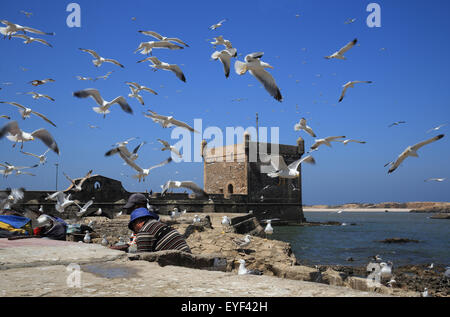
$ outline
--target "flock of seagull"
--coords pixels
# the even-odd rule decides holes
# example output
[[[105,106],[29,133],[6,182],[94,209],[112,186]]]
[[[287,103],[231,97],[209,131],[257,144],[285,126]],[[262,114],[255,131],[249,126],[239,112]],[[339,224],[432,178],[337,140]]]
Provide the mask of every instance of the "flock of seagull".
[[[349,139],[344,136],[330,136],[319,138],[303,117],[300,121],[293,126],[295,131],[304,131],[312,137],[316,138],[306,156],[287,165],[281,155],[263,155],[260,159],[271,167],[267,175],[280,180],[296,178],[300,176],[298,169],[301,163],[316,164],[315,160],[309,153],[319,150],[322,145],[330,147],[332,142],[365,144],[365,141]],[[39,159],[39,164],[32,166],[14,166],[8,163],[1,165],[0,174],[6,177],[14,172],[18,174],[35,175],[22,170],[36,167],[46,163],[46,155],[50,149],[59,155],[59,147],[53,137],[44,127],[28,133],[21,130],[17,121],[11,120],[0,129],[0,139],[4,137],[13,142],[13,147],[20,142],[22,151],[24,142],[40,139],[49,149],[41,155],[20,151],[24,154]],[[154,49],[180,50],[191,47],[178,37],[168,37],[151,30],[138,30],[141,35],[151,37],[155,40],[140,42],[134,53],[148,56],[136,63],[150,62],[149,66],[155,71],[160,70],[170,71],[181,81],[186,82],[186,77],[179,65],[165,62],[152,54]],[[263,52],[256,52],[245,55],[244,61],[235,60],[234,65],[235,74],[242,75],[248,72],[258,80],[269,94],[277,101],[282,102],[283,98],[274,78],[266,69],[273,69],[272,65],[262,61]],[[132,177],[141,182],[149,175],[151,170],[164,166],[172,162],[172,156],[157,164],[146,168],[137,163],[138,151],[146,142],[141,143],[132,152],[126,148],[130,140],[116,143],[114,148],[105,153],[106,158],[118,153],[125,164],[138,172]],[[117,104],[126,114],[133,114],[133,110],[124,96],[118,96],[109,101],[104,99],[99,90],[93,87],[73,92],[74,97],[82,99],[91,98],[97,105],[91,109],[105,118],[110,113],[113,105]],[[50,43],[43,39],[28,37],[29,33],[54,36],[54,32],[46,32],[4,20],[0,21],[6,27],[0,27],[0,32],[4,39],[20,38],[25,40],[25,44],[36,42],[52,47]],[[238,57],[237,50],[228,39],[224,39],[222,35],[217,35],[211,43],[216,50],[219,45],[224,48],[214,51],[211,56],[212,60],[219,60],[223,65],[225,77],[229,79],[232,59]],[[176,119],[172,116],[161,115],[149,109],[142,114],[164,128],[179,127],[194,133],[200,133],[186,123]],[[393,173],[407,157],[418,157],[417,150],[445,136],[441,134],[408,147],[393,161],[386,164],[390,166],[388,173]],[[24,120],[35,114],[53,127],[57,125],[45,115],[36,111],[31,108],[12,101],[0,101],[1,104],[7,104],[16,108]],[[124,82],[130,88],[129,98],[136,98],[141,105],[145,105],[142,91],[157,95],[156,91],[137,82],[128,81]],[[90,54],[93,58],[92,62],[95,67],[100,67],[106,62],[122,68],[126,67],[116,59],[102,56],[93,49],[79,48],[81,52]],[[191,181],[168,181],[162,188],[164,193],[170,188],[187,188],[199,195],[204,195],[204,191]],[[329,60],[334,59],[343,61],[347,60],[345,55],[359,42],[356,38],[325,58]],[[339,101],[342,102],[349,88],[354,88],[356,84],[371,84],[373,81],[350,81],[343,85]],[[178,149],[165,140],[157,139],[163,146],[162,151],[168,151],[177,157],[183,158]],[[102,78],[106,80],[114,71],[110,71],[106,75],[95,78],[76,76],[77,80],[94,82]],[[54,197],[59,197],[59,209],[63,210],[70,200],[70,195],[64,196],[60,194]],[[56,100],[49,96],[32,91],[27,93],[34,99],[45,98],[52,102]],[[29,81],[34,87],[54,82],[53,78]],[[76,182],[64,174],[71,183],[71,190],[80,191],[82,182]],[[214,31],[223,26],[227,19],[223,19],[209,28]],[[437,131],[447,124],[442,124],[426,132]],[[425,181],[444,181],[446,178],[431,178]],[[398,121],[388,127],[406,123],[405,121]],[[356,19],[349,19],[345,24],[352,24]],[[29,19],[31,14],[23,12]],[[8,116],[1,117],[10,120]]]

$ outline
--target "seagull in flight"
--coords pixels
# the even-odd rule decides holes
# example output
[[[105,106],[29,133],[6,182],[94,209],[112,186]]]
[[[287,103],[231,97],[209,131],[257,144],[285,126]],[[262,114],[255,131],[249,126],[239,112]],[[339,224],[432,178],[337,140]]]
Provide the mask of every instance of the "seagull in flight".
[[[348,140],[336,140],[339,142],[344,143],[342,144],[346,145],[351,142],[363,144],[366,144],[366,141],[361,141],[350,139],[346,139]]]
[[[34,168],[39,166],[39,164],[27,167],[21,166],[15,166],[7,162],[5,162],[5,164],[0,163],[0,166],[5,168],[2,170],[0,170],[0,174],[3,174],[3,178],[4,176],[5,178],[9,175],[11,175],[14,171],[17,173],[23,169],[25,169]]]
[[[33,86],[37,86],[42,85],[49,82],[55,82],[55,80],[50,78],[46,78],[48,79],[38,80],[34,80],[30,82]]]
[[[247,54],[245,58],[245,63],[240,61],[235,61],[235,70],[238,75],[242,75],[249,71],[259,82],[263,84],[265,88],[269,93],[273,97],[278,101],[282,102],[282,97],[279,88],[278,88],[274,79],[271,74],[264,70],[264,68],[269,68],[273,69],[273,67],[267,63],[263,62],[260,60],[264,53],[262,52]]]
[[[151,41],[147,42],[141,42],[139,46],[135,51],[134,53],[141,51],[140,53],[144,55],[148,55],[148,54],[152,55],[152,49],[159,48],[164,48],[172,50],[177,50],[184,49],[184,47],[175,44],[168,41]]]
[[[110,71],[106,74],[101,76],[96,77],[93,81],[95,81],[99,79],[103,79],[105,80],[109,78],[109,76],[115,71]]]
[[[139,33],[146,35],[151,36],[161,41],[166,41],[170,42],[170,41],[178,43],[187,47],[189,47],[190,46],[178,38],[170,37],[171,38],[167,37],[161,35],[156,32],[152,31],[144,31],[140,30]]]
[[[18,108],[19,108],[19,113],[20,111],[23,120],[30,117],[31,114],[37,115],[38,116],[55,127],[56,127],[56,125],[44,115],[22,105],[15,102],[6,102],[0,101],[0,103],[6,103],[14,106]]]
[[[214,38],[212,39],[216,40],[214,42],[210,42],[210,44],[214,45],[214,49],[217,45],[224,45],[227,49],[231,49],[233,48],[232,43],[228,40],[224,39],[222,35]],[[233,55],[235,54],[231,54]],[[234,57],[236,56],[232,56]]]
[[[55,101],[55,99],[47,95],[41,94],[34,92],[27,92],[26,94],[32,95],[33,100],[34,99],[45,98],[52,101]]]
[[[89,178],[91,177],[93,170],[90,170],[81,180],[77,179],[71,179],[68,175],[63,172],[64,176],[71,182],[71,186],[65,191],[72,190],[78,192],[82,191],[82,186],[85,181]],[[78,184],[77,182],[78,180]]]
[[[140,183],[142,181],[140,180],[145,181],[145,177],[147,177],[152,169],[164,166],[172,161],[172,158],[170,157],[162,162],[154,166],[152,166],[146,169],[142,168],[139,166],[133,161],[127,157],[124,156],[122,157],[129,166],[135,169],[138,173],[137,175],[133,175],[132,177],[138,179]]]
[[[265,154],[260,154],[263,161],[270,160],[270,163],[275,170],[266,175],[273,178],[277,177],[285,179],[292,179],[296,178],[300,176],[300,172],[298,170],[299,165],[302,163],[316,164],[315,159],[310,155],[306,156],[303,158],[299,159],[288,165],[285,163],[284,159],[281,155],[269,154],[271,155]]]
[[[303,130],[313,137],[316,137],[315,133],[313,131],[306,123],[306,119],[305,118],[301,118],[300,122],[296,124],[295,123],[294,130],[297,131]]]
[[[222,62],[225,74],[225,77],[228,78],[230,73],[230,67],[232,54],[230,53],[228,49],[224,49],[226,50],[219,51],[215,51],[211,56],[212,59],[215,60],[219,60]]]
[[[168,189],[173,188],[186,188],[201,196],[206,196],[207,194],[205,191],[192,181],[172,181],[170,180],[165,183],[165,185],[161,186],[162,189],[161,194],[162,196],[166,193]]]
[[[347,44],[339,50],[331,55],[329,56],[325,56],[326,59],[330,59],[334,58],[337,59],[346,60],[346,58],[344,56],[345,53],[349,50],[357,43],[357,39],[355,37],[355,39]]]
[[[319,146],[324,145],[331,147],[331,143],[329,143],[333,141],[337,142],[341,142],[341,140],[337,140],[337,139],[346,138],[346,136],[332,136],[321,139],[316,139],[314,144],[311,146],[311,150],[319,149],[318,148]]]
[[[349,19],[343,23],[347,24],[350,24],[355,22],[356,20],[356,18],[351,18]]]
[[[148,66],[153,67],[155,72],[158,69],[162,69],[164,70],[173,72],[181,81],[186,82],[186,78],[181,69],[178,65],[174,64],[169,64],[165,62],[160,61],[157,57],[153,57],[144,58],[146,59],[136,62],[139,63],[147,61],[153,62],[151,63],[153,64]]]
[[[6,193],[1,193],[0,198],[0,211],[2,211],[5,209],[10,209],[10,205],[16,203],[24,197],[24,193],[25,189],[23,188],[12,188],[14,189],[7,188]]]
[[[75,212],[75,214],[77,217],[81,217],[85,215],[88,209],[93,203],[94,202],[93,200],[89,200],[82,208],[78,203],[75,202],[74,204],[79,208],[79,211],[77,212]]]
[[[402,123],[406,123],[406,121],[398,121],[396,122],[395,122],[389,125],[388,127],[390,127],[402,124]]]
[[[155,91],[145,86],[143,86],[135,82],[126,82],[124,83],[130,86],[134,86],[135,87],[137,92],[143,91],[141,90],[147,91],[154,94],[154,95],[158,95],[159,94]]]
[[[23,32],[25,35],[27,32],[32,33],[44,35],[55,35],[55,33],[48,33],[35,29],[17,24],[12,23],[6,20],[0,20],[2,24],[6,25],[6,27],[0,28],[0,33],[5,36],[4,37],[5,39],[8,35],[10,40],[12,35],[18,32]]]
[[[129,87],[131,91],[130,95],[129,93],[128,96],[128,97],[132,98],[136,98],[141,104],[142,105],[144,105],[144,101],[141,95],[138,94],[138,90],[133,86],[130,85]]]
[[[94,79],[90,77],[77,76],[75,77],[79,80],[86,81],[92,80],[90,81],[95,81]]]
[[[343,85],[343,89],[339,100],[340,103],[342,101],[348,88],[354,88],[354,85],[358,83],[372,83],[372,81],[350,81]]]
[[[94,50],[86,49],[79,48],[80,51],[86,52],[92,55],[92,56],[96,59],[92,60],[93,64],[97,67],[101,66],[104,62],[107,62],[112,63],[123,68],[125,67],[116,60],[112,59],[104,58],[97,54]]]
[[[44,40],[39,38],[30,37],[26,35],[20,34],[15,34],[17,35],[12,35],[12,37],[19,38],[21,38],[25,40],[23,43],[25,44],[29,44],[33,42],[39,42],[47,46],[52,47],[53,47],[51,44]]]
[[[142,142],[130,153],[126,146],[131,139],[128,140],[123,142],[117,143],[117,147],[114,148],[105,153],[105,156],[110,156],[119,153],[119,154],[124,161],[126,159],[123,157],[127,157],[129,160],[134,161],[138,158],[138,154],[137,153],[139,150],[146,142]]]
[[[0,140],[6,135],[7,139],[16,143],[12,146],[14,147],[18,142],[22,142],[21,150],[23,147],[23,143],[28,141],[32,141],[36,138],[40,139],[44,144],[55,152],[59,155],[59,149],[56,142],[50,133],[45,129],[39,129],[29,133],[22,131],[19,127],[17,121],[11,121],[6,124],[0,129]]]
[[[74,96],[78,98],[83,98],[92,97],[100,107],[94,107],[92,108],[96,113],[103,114],[104,119],[106,116],[110,112],[109,108],[114,104],[119,104],[123,111],[127,113],[132,114],[133,113],[132,109],[127,102],[123,96],[117,97],[111,101],[105,101],[101,96],[98,90],[90,88],[90,89],[81,90],[73,93]]]
[[[446,178],[430,178],[423,181],[427,182],[430,181],[442,182],[446,180]]]
[[[75,203],[77,201],[73,200],[70,200],[70,198],[71,194],[65,195],[62,191],[55,193],[56,194],[54,198],[56,199],[56,203],[55,208],[58,212],[63,213],[66,207],[67,207]]]
[[[388,174],[394,172],[405,159],[410,156],[413,157],[418,157],[417,151],[422,147],[426,145],[436,141],[439,140],[444,137],[444,133],[424,141],[418,143],[412,146],[408,146],[398,157],[396,161],[392,163],[388,163],[387,165],[391,165]]]
[[[195,133],[201,133],[195,130],[187,124],[181,121],[177,120],[172,116],[165,116],[157,114],[157,113],[150,110],[146,110],[150,113],[144,113],[144,116],[150,118],[155,122],[159,123],[163,128],[167,128],[169,127],[176,126],[187,129],[188,130]]]
[[[26,18],[30,18],[31,14],[32,15],[34,14],[32,12],[28,12],[23,10],[20,10],[20,13],[22,13],[28,17]]]
[[[432,131],[436,131],[447,125],[448,124],[442,124],[438,126],[431,129],[426,132],[427,133],[431,132]]]
[[[170,145],[168,142],[161,139],[156,139],[164,146],[161,150],[161,151],[165,151],[168,150],[172,152],[178,156],[180,158],[182,158],[182,156],[179,151],[176,147]]]
[[[39,164],[43,165],[44,164],[46,163],[47,159],[45,155],[51,150],[49,149],[48,149],[41,155],[37,155],[32,153],[26,152],[21,151],[23,154],[35,157],[39,159]]]
[[[227,19],[224,19],[219,22],[209,27],[212,30],[214,30],[222,26],[223,23],[227,21]]]

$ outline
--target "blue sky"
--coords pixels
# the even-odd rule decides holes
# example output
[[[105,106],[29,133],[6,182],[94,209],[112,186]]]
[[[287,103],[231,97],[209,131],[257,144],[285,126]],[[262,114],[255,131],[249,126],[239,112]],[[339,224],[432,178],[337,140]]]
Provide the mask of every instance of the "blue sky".
[[[120,180],[128,191],[158,190],[168,180],[193,180],[203,186],[203,163],[173,163],[153,171],[143,184],[127,176],[136,173],[118,157],[103,157],[114,143],[137,136],[141,139],[131,142],[131,149],[141,141],[149,142],[141,150],[138,165],[149,167],[167,158],[156,139],[170,140],[172,129],[164,129],[141,114],[147,109],[175,117],[190,124],[201,117],[204,129],[209,126],[246,128],[255,125],[255,112],[259,114],[260,127],[280,127],[280,144],[294,144],[299,135],[305,139],[305,149],[313,144],[314,138],[292,128],[304,116],[319,137],[342,135],[367,142],[367,144],[333,144],[332,148],[323,147],[313,154],[318,164],[302,166],[304,204],[397,201],[449,201],[450,179],[440,183],[423,181],[430,177],[450,177],[450,158],[449,136],[419,150],[419,158],[409,158],[390,176],[383,164],[395,159],[406,147],[441,133],[448,134],[449,125],[436,132],[426,133],[430,128],[450,122],[448,74],[450,68],[448,35],[450,26],[448,1],[376,1],[381,7],[381,28],[369,28],[366,24],[368,1],[227,1],[225,5],[211,1],[97,1],[77,1],[81,8],[81,28],[69,28],[66,24],[68,1],[8,1],[2,5],[1,19],[49,32],[56,32],[56,36],[36,35],[52,43],[53,49],[36,42],[25,46],[20,39],[0,40],[3,60],[0,64],[0,83],[13,82],[9,86],[1,85],[0,100],[18,102],[46,115],[57,124],[57,129],[35,116],[22,122],[15,107],[0,103],[0,114],[9,115],[27,132],[46,127],[55,138],[61,151],[60,156],[48,153],[48,163],[33,170],[38,176],[12,176],[0,180],[0,188],[22,186],[30,190],[53,190],[55,186],[55,162],[59,163],[59,190],[69,185],[61,171],[73,177],[81,177],[92,168],[95,173]],[[239,76],[232,70],[229,79],[225,78],[221,63],[210,58],[214,50],[209,42],[219,34],[230,40],[239,53],[238,60],[253,52],[264,52],[263,60],[275,68],[270,70],[284,97],[282,104],[274,100],[250,74]],[[182,50],[154,50],[152,54],[163,61],[180,65],[187,79],[185,84],[167,71],[152,72],[146,63],[135,63],[146,56],[134,52],[141,42],[154,40],[136,31],[151,30],[167,36],[179,37],[191,46]],[[129,115],[114,106],[106,119],[92,111],[93,99],[78,99],[72,96],[73,91],[96,87],[107,101],[123,94],[135,112]],[[16,165],[33,165],[36,159],[22,154],[5,138],[0,141],[1,159]],[[136,81],[158,91],[158,96],[143,92],[146,107],[127,97],[129,90],[124,81]],[[116,59],[124,65],[124,69],[108,63],[95,67],[89,54],[81,52],[78,48],[94,49],[102,56]],[[356,37],[360,45],[347,52],[345,61],[323,59]],[[372,80],[373,84],[363,84],[349,90],[342,103],[338,103],[342,85],[351,80]],[[47,148],[39,141],[24,144],[24,151],[40,154]],[[114,70],[109,79],[93,82],[79,81],[74,76],[99,76]],[[34,91],[52,96],[55,102],[16,93]],[[57,82],[34,87],[27,82],[51,77]],[[225,18],[226,22],[215,31],[208,27]],[[404,120],[406,124],[388,128],[389,123]],[[34,12],[28,19],[20,10]],[[88,124],[98,125],[101,129],[89,129]],[[357,18],[353,24],[344,24],[350,18]],[[231,100],[243,97],[239,103]]]

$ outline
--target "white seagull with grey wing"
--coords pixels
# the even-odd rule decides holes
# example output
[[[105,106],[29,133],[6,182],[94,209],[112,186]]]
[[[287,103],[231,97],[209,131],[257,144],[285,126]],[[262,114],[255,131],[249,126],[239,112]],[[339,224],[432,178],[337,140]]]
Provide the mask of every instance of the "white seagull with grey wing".
[[[181,121],[177,120],[172,116],[166,116],[160,115],[153,111],[149,110],[146,110],[150,113],[144,113],[144,117],[150,118],[155,122],[159,123],[163,128],[169,128],[167,127],[177,126],[188,130],[195,133],[200,133],[187,124]]]
[[[228,49],[224,49],[226,50],[219,51],[215,51],[211,56],[212,59],[215,60],[219,60],[222,62],[224,70],[225,76],[227,78],[229,77],[231,60],[232,56],[232,55]]]
[[[300,172],[298,170],[299,164],[304,163],[315,164],[315,159],[310,155],[295,161],[287,166],[284,159],[281,155],[273,154],[265,154],[261,153],[261,159],[264,161],[270,160],[270,163],[274,169],[272,172],[267,173],[268,176],[273,178],[277,177],[287,179],[292,179],[296,178],[300,176]]]
[[[347,137],[345,136],[332,136],[328,137],[320,139],[316,139],[314,144],[312,145],[310,149],[313,150],[319,149],[317,148],[322,145],[326,145],[330,147],[332,147],[330,142],[341,142],[341,140],[336,140],[339,139]]]
[[[0,20],[0,22],[3,24],[7,26],[5,27],[0,28],[0,33],[5,36],[4,37],[5,39],[8,35],[10,40],[12,35],[18,32],[23,32],[25,35],[27,32],[32,33],[46,35],[55,35],[55,33],[49,33],[45,32],[25,26],[20,26],[22,25],[12,23],[6,20]]]
[[[127,102],[123,96],[116,97],[116,98],[109,102],[104,100],[97,89],[90,88],[83,90],[74,92],[73,95],[78,98],[83,98],[92,97],[100,107],[94,107],[92,108],[96,113],[103,114],[104,119],[110,112],[109,108],[116,103],[120,105],[121,109],[125,112],[131,114],[133,113],[132,109]]]
[[[12,35],[12,37],[21,38],[25,40],[23,43],[25,44],[29,44],[33,42],[39,42],[47,46],[52,47],[53,47],[51,44],[44,40],[39,38],[30,37],[26,35],[20,34],[16,34],[18,35]]]
[[[51,149],[47,149],[42,155],[37,155],[32,153],[21,151],[23,154],[35,157],[39,159],[39,164],[45,164],[47,160],[46,156],[45,156],[50,150]]]
[[[0,163],[0,166],[5,168],[2,170],[0,170],[0,174],[4,174],[2,175],[6,178],[9,174],[10,176],[15,170],[16,174],[23,169],[26,169],[38,167],[38,164],[37,164],[33,166],[26,167],[22,166],[15,166],[7,162],[5,162],[5,164]]]
[[[344,56],[345,53],[349,50],[357,43],[357,39],[355,37],[355,39],[347,44],[339,50],[331,55],[329,56],[325,56],[326,59],[330,59],[334,58],[343,60],[347,60],[346,59]]]
[[[135,87],[137,92],[139,92],[143,90],[155,94],[153,95],[157,95],[159,94],[155,91],[145,86],[139,84],[135,82],[126,82],[124,83],[130,86],[134,86]]]
[[[81,180],[77,179],[71,179],[68,175],[63,172],[64,176],[71,182],[71,186],[66,190],[72,190],[78,192],[79,192],[82,190],[82,186],[85,181],[89,178],[91,177],[93,170],[90,170]]]
[[[161,195],[164,195],[167,191],[168,189],[173,188],[186,188],[191,190],[196,194],[202,196],[206,196],[207,194],[205,191],[192,181],[174,181],[168,180],[165,185],[161,186],[162,190]]]
[[[25,94],[32,95],[33,100],[34,99],[45,98],[52,101],[55,101],[55,99],[49,96],[44,94],[40,94],[32,91],[33,92],[28,92]]]
[[[148,54],[152,55],[152,50],[156,48],[159,49],[166,48],[164,49],[177,50],[184,49],[184,47],[180,46],[177,45],[168,41],[151,41],[147,42],[141,42],[139,46],[135,51],[134,53],[141,51],[140,53],[144,55],[148,55]]]
[[[426,145],[436,141],[439,140],[444,137],[444,133],[429,139],[422,142],[420,142],[412,146],[409,146],[400,154],[395,162],[388,163],[387,165],[391,165],[389,170],[388,173],[389,174],[395,171],[406,158],[410,156],[413,157],[418,157],[417,151],[422,147]]]
[[[161,41],[165,41],[174,42],[178,43],[187,47],[189,47],[190,46],[181,40],[182,39],[171,37],[166,37],[161,35],[156,32],[152,31],[144,31],[140,30],[139,33],[146,35],[151,36]]]
[[[296,131],[304,130],[306,132],[313,137],[317,137],[311,128],[312,127],[307,126],[305,118],[302,118],[299,123],[295,124],[294,129]]]
[[[17,121],[10,121],[0,129],[0,140],[6,135],[7,139],[16,143],[12,146],[15,147],[18,142],[22,142],[21,149],[23,148],[23,143],[28,141],[32,141],[36,138],[40,139],[45,145],[51,149],[56,153],[59,154],[59,149],[56,142],[50,133],[45,129],[39,129],[34,131],[30,133],[22,131],[19,127]]]
[[[164,166],[172,161],[172,158],[170,157],[162,162],[154,166],[144,169],[139,166],[133,161],[129,158],[125,156],[121,156],[127,164],[131,167],[135,169],[138,173],[137,175],[133,175],[132,177],[138,179],[140,183],[142,181],[140,180],[145,181],[145,177],[147,177],[152,169]]]
[[[107,62],[112,63],[123,68],[124,68],[124,66],[116,60],[114,59],[105,58],[101,57],[98,53],[93,50],[89,49],[85,49],[79,48],[80,51],[86,52],[92,55],[92,56],[96,59],[92,60],[93,64],[97,67],[101,66],[104,62]]]
[[[350,81],[348,82],[342,86],[343,88],[342,92],[341,93],[341,97],[340,95],[339,102],[341,102],[342,101],[348,88],[354,88],[354,85],[358,83],[372,83],[372,81]]]
[[[217,28],[222,26],[223,23],[227,21],[227,19],[224,19],[219,22],[209,27],[212,30],[218,29]]]
[[[15,102],[8,102],[0,101],[0,103],[4,103],[12,105],[18,108],[23,120],[30,117],[31,114],[38,116],[55,127],[56,127],[56,125],[44,115],[22,105]]]
[[[256,53],[248,54],[245,58],[245,63],[240,61],[235,61],[235,70],[238,75],[242,75],[249,71],[264,87],[269,93],[272,96],[278,101],[282,102],[282,96],[280,91],[274,79],[271,74],[267,72],[264,68],[269,68],[273,69],[273,66],[260,60],[264,53],[262,52],[258,52]]]
[[[152,56],[145,59],[137,62],[138,63],[148,61],[152,62],[152,65],[148,65],[153,68],[155,72],[158,69],[162,69],[164,70],[173,72],[181,81],[186,82],[186,79],[184,74],[179,66],[175,64],[169,64],[165,62],[160,61],[157,57]]]
[[[164,147],[160,150],[163,151],[164,151],[168,150],[172,152],[178,156],[180,158],[182,158],[182,156],[179,151],[176,147],[170,145],[168,142],[161,139],[157,139],[159,143],[160,142]]]

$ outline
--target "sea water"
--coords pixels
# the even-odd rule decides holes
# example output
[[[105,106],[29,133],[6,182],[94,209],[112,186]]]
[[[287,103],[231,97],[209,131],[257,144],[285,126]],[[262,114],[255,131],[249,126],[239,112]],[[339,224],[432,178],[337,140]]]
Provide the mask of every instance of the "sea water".
[[[392,261],[395,265],[428,264],[432,263],[450,266],[450,219],[430,219],[431,214],[403,212],[343,212],[338,214],[334,212],[304,212],[305,218],[311,222],[318,222],[337,221],[346,225],[320,226],[280,226],[274,227],[273,239],[289,242],[296,257],[299,261],[306,264],[359,266],[369,264],[371,256],[379,255],[385,261]],[[378,241],[389,238],[406,238],[420,241],[419,242],[397,243],[383,243]],[[352,262],[346,260],[353,257]]]

